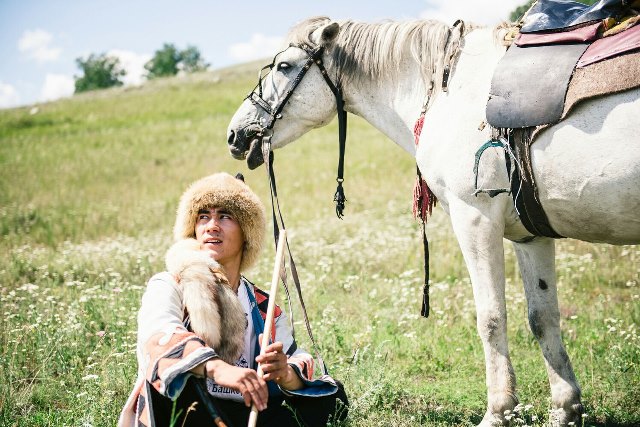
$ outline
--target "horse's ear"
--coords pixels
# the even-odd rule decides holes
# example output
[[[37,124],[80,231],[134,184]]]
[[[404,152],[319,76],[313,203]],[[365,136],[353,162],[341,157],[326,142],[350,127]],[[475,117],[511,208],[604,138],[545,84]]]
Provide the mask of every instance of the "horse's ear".
[[[339,32],[340,28],[338,22],[332,22],[322,27],[321,31],[320,40],[320,44],[323,46],[327,46],[331,45],[336,38]]]

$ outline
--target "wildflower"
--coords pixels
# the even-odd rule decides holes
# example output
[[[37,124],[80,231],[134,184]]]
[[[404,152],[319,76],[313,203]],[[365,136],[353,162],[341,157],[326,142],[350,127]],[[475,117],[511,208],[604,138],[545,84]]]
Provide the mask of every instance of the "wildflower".
[[[39,286],[31,283],[27,283],[17,289],[31,293],[39,289]]]
[[[96,335],[102,338],[107,333],[103,330],[96,332]]]
[[[99,378],[98,375],[92,374],[90,374],[83,377],[82,378],[83,381],[87,381],[94,380]]]

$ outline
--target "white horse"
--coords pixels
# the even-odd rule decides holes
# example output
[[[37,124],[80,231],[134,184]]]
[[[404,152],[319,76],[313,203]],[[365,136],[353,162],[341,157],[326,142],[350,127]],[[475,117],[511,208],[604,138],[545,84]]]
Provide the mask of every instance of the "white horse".
[[[579,421],[582,413],[581,392],[562,341],[556,285],[554,239],[531,236],[519,220],[510,195],[474,194],[474,154],[490,137],[490,126],[482,127],[493,70],[505,51],[496,28],[469,28],[463,32],[434,21],[368,23],[333,22],[327,18],[312,18],[293,28],[287,40],[294,45],[276,56],[272,70],[261,81],[258,94],[244,101],[229,124],[229,142],[232,156],[247,160],[251,169],[261,165],[260,138],[269,133],[273,149],[282,147],[314,128],[326,125],[336,114],[336,100],[319,67],[312,65],[287,100],[292,81],[311,55],[297,44],[323,48],[320,58],[326,67],[329,80],[341,86],[345,110],[365,119],[416,158],[423,176],[451,220],[472,280],[478,331],[484,347],[488,404],[481,426],[505,423],[504,413],[517,405],[515,376],[508,350],[506,319],[504,254],[503,237],[513,242],[524,283],[530,326],[542,349],[549,378],[553,408],[549,418],[560,426]],[[584,241],[634,245],[640,241],[640,89],[633,90],[580,103],[564,121],[538,134],[531,155],[540,201],[554,230],[562,235]],[[510,187],[502,149],[490,148],[482,158],[479,178],[493,188]],[[423,106],[431,80],[435,82],[417,151],[414,144],[413,128]],[[447,92],[441,86],[444,66],[455,53]],[[283,110],[267,112],[258,97],[272,109],[284,100]],[[264,128],[271,123],[272,133]]]

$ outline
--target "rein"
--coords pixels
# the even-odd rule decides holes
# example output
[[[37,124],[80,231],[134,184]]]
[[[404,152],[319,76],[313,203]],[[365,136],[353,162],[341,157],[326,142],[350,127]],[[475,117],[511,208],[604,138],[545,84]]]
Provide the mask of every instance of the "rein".
[[[315,63],[318,67],[326,83],[336,99],[339,128],[339,158],[337,174],[337,187],[333,198],[336,205],[336,215],[342,220],[346,200],[343,187],[344,177],[344,160],[346,145],[347,113],[344,109],[344,100],[340,84],[334,84],[324,66],[322,58],[324,51],[324,46],[311,47],[305,44],[290,44],[289,47],[301,48],[308,56],[306,62],[294,79],[289,81],[283,97],[275,106],[270,105],[267,101],[262,98],[262,71],[267,68],[273,68],[275,61],[259,70],[258,93],[254,90],[245,98],[252,102],[255,106],[261,108],[269,115],[269,119],[264,126],[260,125],[258,136],[262,137],[263,147],[266,139],[270,140],[275,122],[282,117],[282,111],[296,88],[302,80],[309,68]],[[268,162],[265,157],[265,164]]]
[[[286,229],[279,204],[275,176],[273,169],[274,154],[271,150],[271,137],[269,134],[263,141],[262,148],[262,152],[270,186],[270,192],[272,212],[272,218],[274,230],[274,239],[277,248],[281,236],[280,227],[283,231]],[[328,371],[318,349],[318,346],[313,335],[308,317],[305,303],[303,298],[298,274],[295,262],[291,253],[286,233],[283,233],[289,260],[291,273],[302,310],[304,320],[307,332],[310,339],[317,359],[320,364],[323,374],[328,376]],[[286,280],[286,268],[281,269],[281,279],[284,286],[290,313],[290,325],[292,330],[292,334],[295,338],[295,331],[293,321],[292,307],[289,289]],[[278,213],[276,216],[276,208]]]
[[[270,192],[275,241],[277,246],[281,235],[280,230],[286,229],[279,204],[275,175],[273,168],[274,154],[271,148],[271,139],[273,135],[273,128],[277,120],[282,118],[282,111],[296,88],[311,66],[315,63],[318,67],[325,81],[336,98],[337,109],[339,124],[339,160],[337,178],[338,186],[334,196],[337,217],[342,218],[346,200],[342,186],[344,171],[344,158],[346,143],[347,114],[344,108],[344,101],[340,87],[332,82],[322,61],[323,45],[312,48],[304,44],[292,44],[288,47],[295,47],[304,51],[309,57],[294,79],[289,82],[283,97],[276,105],[270,105],[262,96],[262,71],[266,68],[273,68],[275,61],[260,70],[257,94],[255,89],[247,97],[256,107],[261,108],[269,115],[268,121],[263,125],[259,125],[260,129],[257,136],[261,137],[261,148],[270,186]],[[285,234],[283,232],[289,260],[291,273],[300,303],[307,332],[312,344],[317,359],[324,375],[328,375],[328,370],[319,352],[318,347],[312,332],[305,305],[296,266]],[[286,279],[286,270],[282,269],[281,276],[289,307],[292,332],[295,336],[291,299]]]

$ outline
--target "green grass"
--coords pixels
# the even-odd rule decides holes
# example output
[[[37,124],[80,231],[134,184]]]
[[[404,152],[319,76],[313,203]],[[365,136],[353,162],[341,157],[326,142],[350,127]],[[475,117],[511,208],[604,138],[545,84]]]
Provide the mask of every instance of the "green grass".
[[[28,107],[0,112],[0,426],[114,425],[136,375],[135,352],[136,313],[145,283],[152,274],[163,269],[163,256],[170,243],[177,199],[189,182],[216,171],[241,172],[265,202],[269,201],[264,167],[252,172],[229,156],[226,146],[226,125],[253,82],[257,64],[149,83],[140,88],[107,90],[39,106],[38,114],[30,115]],[[345,189],[348,201],[345,220],[336,219],[332,202],[337,164],[337,122],[315,131],[276,153],[275,165],[280,196],[314,332],[332,374],[345,383],[352,403],[348,426],[474,425],[482,418],[486,401],[483,352],[475,327],[475,310],[468,275],[445,213],[437,209],[428,226],[432,257],[431,318],[419,319],[422,257],[419,226],[411,217],[411,194],[415,168],[412,159],[361,119],[350,118]],[[588,425],[631,426],[640,424],[640,268],[640,250],[634,247],[615,247],[565,240],[558,242],[557,255],[563,337],[582,388]],[[513,424],[545,425],[550,404],[549,389],[541,353],[527,325],[526,304],[512,249],[506,245],[510,351],[518,380],[519,397],[524,406]],[[250,277],[258,284],[269,283],[274,249],[270,247]],[[299,340],[309,349],[302,322],[295,325]]]

